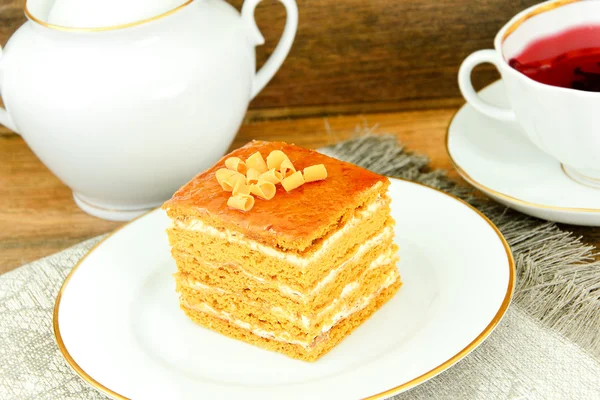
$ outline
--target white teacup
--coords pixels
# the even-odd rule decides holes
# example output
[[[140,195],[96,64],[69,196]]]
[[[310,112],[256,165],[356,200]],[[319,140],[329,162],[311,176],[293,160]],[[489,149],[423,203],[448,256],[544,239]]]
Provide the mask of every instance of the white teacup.
[[[518,14],[499,31],[495,38],[493,50],[480,50],[467,57],[461,65],[459,73],[459,84],[461,92],[469,104],[481,113],[496,119],[517,122],[530,140],[543,151],[559,161],[568,175],[575,180],[586,185],[600,188],[600,93],[588,92],[552,86],[537,82],[509,66],[508,61],[522,52],[528,45],[537,40],[574,27],[585,25],[600,25],[600,1],[564,0],[553,0],[534,6]],[[471,73],[474,67],[482,63],[493,63],[500,73],[504,82],[511,108],[501,108],[483,101],[476,93],[471,82]]]

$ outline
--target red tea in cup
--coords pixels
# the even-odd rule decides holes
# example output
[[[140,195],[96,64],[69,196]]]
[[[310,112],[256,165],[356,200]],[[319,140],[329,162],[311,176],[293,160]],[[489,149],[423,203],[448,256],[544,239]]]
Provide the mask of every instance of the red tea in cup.
[[[509,65],[530,78],[543,84],[585,91],[600,92],[600,24],[573,28],[550,36],[539,39],[530,44],[518,55],[509,60]]]

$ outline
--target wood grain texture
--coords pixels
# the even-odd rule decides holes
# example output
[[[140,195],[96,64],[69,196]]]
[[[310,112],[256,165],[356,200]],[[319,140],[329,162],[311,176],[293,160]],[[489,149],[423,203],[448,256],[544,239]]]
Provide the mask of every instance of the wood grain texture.
[[[401,103],[412,100],[428,100],[433,106],[437,99],[460,98],[456,78],[459,65],[466,56],[475,50],[492,47],[495,34],[514,14],[538,2],[534,0],[481,0],[476,2],[465,0],[454,1],[446,0],[431,1],[427,0],[298,0],[300,19],[297,38],[286,62],[274,79],[252,103],[251,108],[295,107],[299,106],[312,107],[317,115],[321,107],[329,105],[372,105],[375,109],[378,103]],[[258,59],[261,63],[270,55],[283,25],[284,15],[283,7],[273,0],[267,0],[258,7],[256,17],[267,42],[258,52]],[[490,65],[479,69],[474,76],[475,87],[482,87],[498,77],[497,73]],[[243,0],[232,0],[233,5],[239,7]]]
[[[358,104],[399,101],[409,99],[429,99],[457,97],[456,72],[462,58],[474,50],[491,46],[491,38],[504,21],[502,8],[506,9],[506,2],[488,0],[474,3],[470,2],[469,13],[464,12],[467,2],[414,0],[395,1],[391,0],[327,0],[305,1],[300,0],[300,21],[296,42],[280,73],[252,104],[255,108],[268,108],[280,106],[314,106],[333,104]],[[257,20],[268,42],[258,52],[260,62],[270,54],[283,20],[282,7],[272,0],[264,3],[257,10]],[[478,74],[478,79],[487,79]],[[242,1],[233,1],[237,5]]]
[[[0,135],[0,273],[6,272],[23,264],[56,252],[89,238],[112,230],[123,224],[100,220],[85,214],[78,209],[72,200],[71,191],[49,172],[30,150],[22,139],[15,135]],[[375,132],[395,134],[409,150],[428,155],[431,159],[431,167],[445,169],[451,177],[459,179],[452,167],[444,146],[446,128],[455,111],[454,109],[440,109],[393,113],[279,120],[244,123],[231,148],[238,147],[253,139],[281,140],[307,147],[315,148],[351,137],[364,128],[374,128]],[[566,229],[573,230],[587,242],[600,246],[600,228],[593,228],[562,226]]]
[[[457,70],[462,60],[474,50],[492,47],[493,36],[509,18],[519,11],[537,2],[537,0],[437,0],[297,0],[300,14],[297,37],[289,57],[273,80],[251,104],[253,110],[276,109],[280,115],[298,115],[293,111],[300,106],[301,115],[322,115],[336,113],[378,112],[414,109],[411,103],[420,104],[417,108],[429,108],[445,106],[441,100],[460,97],[456,81]],[[259,65],[271,54],[283,28],[285,13],[283,6],[275,0],[264,0],[256,9],[256,17],[267,43],[257,49]],[[25,19],[22,10],[23,0],[0,0],[0,43],[4,44],[9,37]],[[485,66],[474,75],[476,87],[480,87],[498,76],[491,66]],[[238,10],[244,0],[229,0]]]
[[[0,136],[0,273],[84,240],[116,228],[118,224],[92,218],[76,208],[71,197],[71,191],[58,180],[35,156],[20,137],[15,135]]]

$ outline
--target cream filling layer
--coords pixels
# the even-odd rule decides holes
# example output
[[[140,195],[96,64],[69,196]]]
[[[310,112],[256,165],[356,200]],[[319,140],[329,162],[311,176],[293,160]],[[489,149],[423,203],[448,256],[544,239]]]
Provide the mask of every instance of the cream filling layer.
[[[300,292],[286,285],[278,285],[277,288],[284,294],[289,297],[306,303],[329,283],[334,280],[337,275],[350,263],[364,256],[368,251],[379,243],[388,239],[394,235],[393,227],[388,226],[375,236],[361,244],[353,256],[346,260],[337,267],[332,270],[307,293]],[[263,283],[267,281],[264,278],[251,274],[240,268],[241,272],[248,277],[258,282]],[[217,269],[219,265],[204,262],[204,265]],[[210,287],[198,282],[192,283],[203,287],[208,288]]]
[[[353,307],[346,308],[335,314],[333,318],[331,323],[322,327],[322,332],[327,332],[340,321],[361,310],[367,307],[368,304],[372,301],[374,297],[393,284],[400,277],[398,272],[395,268],[392,273],[386,279],[378,291],[370,295],[365,296],[356,303]]]
[[[342,290],[339,297],[335,299],[327,306],[322,309],[312,320],[308,317],[304,315],[298,317],[292,313],[284,311],[281,307],[272,307],[271,311],[275,314],[283,316],[292,322],[297,323],[301,322],[304,327],[308,328],[317,321],[324,315],[334,308],[353,292],[361,286],[359,281],[366,275],[368,271],[390,264],[395,256],[388,251],[386,254],[382,254],[369,265],[369,266],[357,280],[346,285]],[[333,318],[334,321],[339,318],[338,313]]]
[[[219,318],[227,321],[241,328],[248,330],[257,336],[286,343],[299,345],[305,348],[311,347],[317,338],[327,332],[339,322],[355,313],[360,311],[367,307],[372,300],[384,290],[397,281],[399,277],[398,271],[394,269],[377,291],[360,299],[353,305],[342,310],[335,315],[331,323],[323,326],[320,333],[309,341],[302,341],[294,339],[289,333],[284,331],[276,333],[255,327],[244,321],[232,317],[230,313],[216,310],[206,303],[200,303],[193,306],[183,301],[182,304],[187,308],[213,315]]]
[[[369,250],[374,247],[379,243],[393,236],[394,232],[392,227],[386,227],[378,234],[360,245],[355,254],[337,267],[329,272],[327,276],[317,283],[309,293],[302,293],[286,285],[279,285],[279,290],[287,295],[301,300],[306,302],[320,291],[329,283],[334,280],[337,275],[350,263],[364,256],[367,252]]]
[[[309,342],[294,340],[288,332],[275,333],[264,330],[260,328],[252,327],[252,325],[244,321],[231,317],[231,314],[221,311],[216,310],[206,303],[200,303],[194,306],[182,301],[182,304],[187,308],[197,311],[213,315],[246,330],[250,331],[255,335],[265,338],[287,343],[300,345],[306,348],[311,344]]]
[[[357,281],[354,281],[346,285],[342,290],[339,297],[335,299],[318,313],[312,319],[304,315],[296,316],[298,315],[287,311],[280,307],[271,307],[270,312],[284,318],[293,323],[300,323],[306,328],[308,328],[325,314],[335,307],[360,286],[360,280],[371,270],[390,264],[396,256],[390,249],[386,253],[382,254],[375,259],[371,263],[359,277]],[[216,287],[206,285],[197,281],[186,280],[185,285],[194,290],[213,291],[220,293],[232,294],[232,292]],[[253,306],[258,308],[262,307],[258,302],[248,302]]]
[[[366,209],[360,212],[346,223],[343,227],[324,240],[319,249],[307,257],[302,257],[295,254],[290,254],[245,238],[244,234],[227,230],[221,231],[211,226],[205,224],[200,220],[194,220],[186,222],[178,221],[174,221],[174,225],[181,229],[201,232],[213,236],[218,237],[227,241],[245,246],[255,251],[259,251],[267,256],[284,260],[299,267],[304,268],[327,253],[332,246],[347,233],[356,227],[365,219],[377,212],[387,202],[379,196],[376,200],[369,204]]]
[[[345,298],[358,288],[360,287],[360,280],[371,270],[390,264],[395,257],[396,256],[389,251],[386,253],[381,255],[371,263],[367,269],[361,275],[357,281],[352,282],[348,284],[343,288],[339,298],[332,301],[329,305],[325,307],[317,314],[315,319],[318,320],[322,316],[338,305]]]

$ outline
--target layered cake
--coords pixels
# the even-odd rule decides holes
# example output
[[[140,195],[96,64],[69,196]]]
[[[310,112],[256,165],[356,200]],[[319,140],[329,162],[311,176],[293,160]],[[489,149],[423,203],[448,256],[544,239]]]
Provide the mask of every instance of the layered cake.
[[[394,242],[394,222],[390,215],[390,199],[387,194],[389,179],[361,168],[294,145],[278,142],[254,141],[222,158],[216,165],[198,175],[180,189],[163,206],[172,222],[168,235],[178,270],[175,277],[182,310],[196,323],[225,335],[302,360],[313,361],[325,354],[369,317],[399,290],[401,282],[397,268],[398,250]]]

